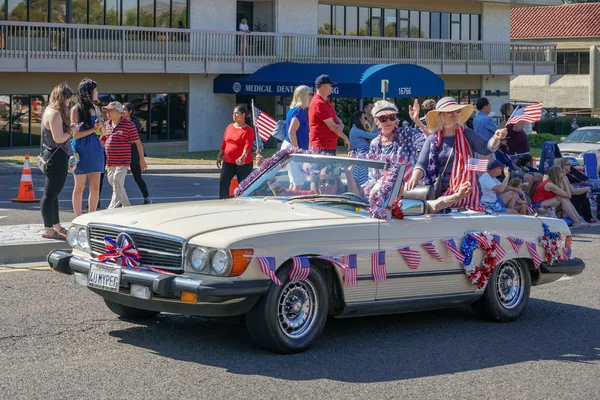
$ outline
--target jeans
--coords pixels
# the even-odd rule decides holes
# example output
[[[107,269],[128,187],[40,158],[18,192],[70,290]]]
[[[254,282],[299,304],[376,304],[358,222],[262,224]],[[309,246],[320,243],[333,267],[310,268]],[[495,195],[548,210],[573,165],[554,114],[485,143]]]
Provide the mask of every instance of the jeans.
[[[149,194],[147,186],[142,176],[142,172],[140,164],[140,160],[136,145],[132,143],[131,148],[131,158],[130,169],[135,181],[141,192],[144,198],[148,198]]]
[[[232,180],[234,176],[237,177],[238,181],[241,182],[252,172],[253,163],[249,163],[244,165],[238,165],[236,164],[223,162],[219,184],[219,199],[225,199],[230,198],[229,193],[229,188]]]
[[[108,209],[116,208],[119,203],[124,207],[131,205],[127,196],[125,189],[125,180],[129,166],[127,165],[125,166],[111,166],[107,168],[107,176],[109,184],[113,187],[113,192],[111,201]]]
[[[45,228],[49,228],[60,222],[59,217],[59,206],[58,197],[64,186],[68,173],[68,164],[69,156],[62,148],[55,151],[44,151],[44,158],[47,162],[46,177],[44,191],[40,206]]]

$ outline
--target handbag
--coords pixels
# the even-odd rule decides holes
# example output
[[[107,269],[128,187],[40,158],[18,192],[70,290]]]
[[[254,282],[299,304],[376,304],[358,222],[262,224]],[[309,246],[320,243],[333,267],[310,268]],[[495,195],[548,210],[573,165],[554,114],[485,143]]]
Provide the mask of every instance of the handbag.
[[[444,175],[448,165],[449,161],[452,156],[454,149],[454,145],[451,150],[451,152],[448,157],[442,173],[438,175],[433,185],[435,196],[436,199],[440,197],[441,197],[442,193],[441,188],[442,179]]]

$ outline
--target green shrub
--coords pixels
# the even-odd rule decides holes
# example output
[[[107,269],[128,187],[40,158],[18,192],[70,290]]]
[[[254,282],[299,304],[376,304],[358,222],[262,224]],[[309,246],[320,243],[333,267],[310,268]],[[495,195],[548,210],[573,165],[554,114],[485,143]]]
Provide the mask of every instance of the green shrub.
[[[564,116],[566,117],[548,118],[543,120],[539,122],[538,127],[539,132],[545,132],[561,136],[568,136],[571,132],[570,125],[572,121],[572,116]],[[579,127],[592,126],[596,126],[600,125],[600,118],[586,117],[582,116],[577,118],[577,123]]]
[[[547,141],[554,141],[558,143],[560,142],[560,137],[547,133],[539,133],[541,134],[536,134],[528,135],[528,139],[530,147],[542,147],[543,143]]]

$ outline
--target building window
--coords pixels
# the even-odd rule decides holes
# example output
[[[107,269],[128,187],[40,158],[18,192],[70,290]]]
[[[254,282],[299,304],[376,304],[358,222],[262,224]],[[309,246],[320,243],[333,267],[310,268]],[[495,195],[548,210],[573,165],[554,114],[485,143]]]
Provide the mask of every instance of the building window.
[[[318,32],[319,34],[330,35],[331,33],[331,12],[332,6],[329,5],[319,4],[318,9],[318,19],[319,25]]]
[[[406,10],[400,10],[399,13],[400,17],[399,32],[398,36],[406,38],[409,37],[410,22],[409,19],[409,12]]]
[[[344,21],[345,17],[344,12],[344,6],[335,6],[334,8],[333,21],[334,23],[332,33],[334,35],[344,35]]]
[[[38,0],[40,1],[31,2],[29,9],[29,21],[36,22],[48,22],[48,17],[49,7],[48,0]],[[55,13],[56,15],[54,3],[53,5],[53,18]],[[64,23],[64,17],[62,21]]]
[[[471,40],[470,29],[470,15],[468,14],[462,14],[461,17],[460,21],[461,31],[461,40],[468,41],[466,40]]]
[[[362,36],[369,36],[370,34],[370,9],[365,7],[360,7],[359,10],[359,35]]]
[[[441,14],[437,12],[432,12],[431,15],[431,31],[430,37],[433,39],[439,39],[440,37],[440,32]]]
[[[450,37],[450,14],[448,13],[442,13],[441,16],[441,39],[449,39]]]
[[[188,5],[187,0],[172,0],[172,20],[171,27],[174,28],[184,29],[187,28],[188,14]]]
[[[589,56],[589,52],[557,52],[557,75],[584,74],[589,74],[589,67],[590,61]]]
[[[451,13],[451,36],[450,36],[452,40],[459,40],[461,39],[460,35],[461,31],[460,18],[460,14],[453,13],[452,15]]]
[[[428,12],[421,12],[420,15],[420,37],[423,38],[429,38],[430,36],[430,13]]]
[[[384,37],[397,37],[397,9],[385,9],[384,13]]]
[[[345,27],[347,36],[358,36],[358,7],[346,7],[346,23]]]
[[[138,26],[138,0],[123,0],[122,5],[122,20],[121,25],[128,26]]]
[[[480,16],[478,15],[471,15],[471,26],[470,35],[472,41],[480,40]]]
[[[89,24],[88,18],[88,14],[87,10],[88,2],[87,0],[72,0],[71,7],[71,23],[78,24]]]
[[[382,30],[382,10],[378,8],[374,8],[372,9],[371,10],[371,36],[381,36]]]

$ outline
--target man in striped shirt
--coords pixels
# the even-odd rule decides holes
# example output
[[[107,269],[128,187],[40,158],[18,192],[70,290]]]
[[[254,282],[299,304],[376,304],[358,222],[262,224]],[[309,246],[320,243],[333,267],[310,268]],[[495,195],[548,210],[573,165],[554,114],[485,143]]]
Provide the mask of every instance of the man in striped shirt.
[[[116,208],[120,203],[123,207],[131,205],[127,196],[124,185],[127,173],[131,160],[131,143],[136,145],[140,158],[140,166],[142,171],[147,169],[142,146],[135,125],[130,121],[123,118],[123,107],[121,103],[115,101],[102,108],[107,112],[109,119],[105,122],[104,130],[101,140],[105,147],[106,158],[107,176],[108,181],[113,188],[113,195],[108,209]]]

